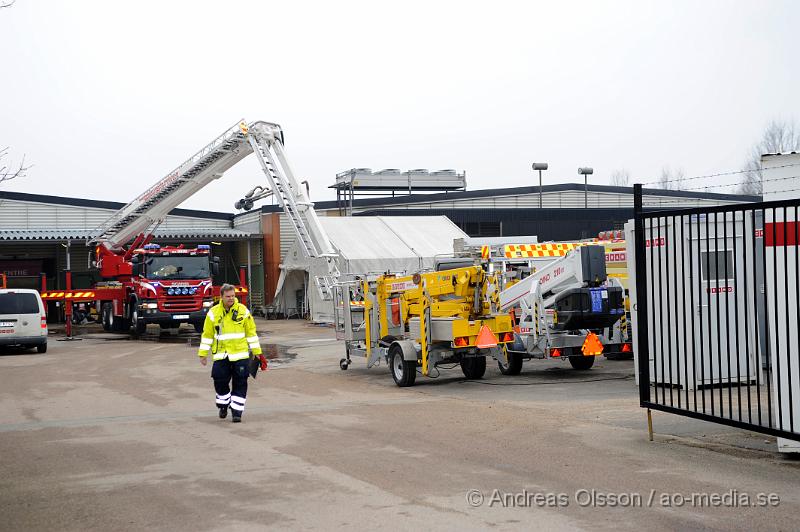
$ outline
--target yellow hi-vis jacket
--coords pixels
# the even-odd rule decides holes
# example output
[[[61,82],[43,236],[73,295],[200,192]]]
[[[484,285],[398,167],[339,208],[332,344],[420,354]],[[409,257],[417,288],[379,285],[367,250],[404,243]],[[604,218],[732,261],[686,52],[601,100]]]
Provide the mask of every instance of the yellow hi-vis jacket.
[[[214,361],[226,359],[236,361],[248,358],[250,349],[256,356],[262,353],[257,334],[254,320],[247,307],[239,303],[237,298],[226,312],[222,301],[210,308],[207,313],[201,337],[198,355],[200,357],[207,357],[210,351]]]

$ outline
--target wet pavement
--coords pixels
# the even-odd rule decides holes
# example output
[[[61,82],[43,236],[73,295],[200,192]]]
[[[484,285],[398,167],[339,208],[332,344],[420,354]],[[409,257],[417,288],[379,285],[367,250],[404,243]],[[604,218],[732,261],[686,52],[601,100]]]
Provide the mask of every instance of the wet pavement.
[[[344,372],[337,367],[344,350],[331,329],[296,320],[257,321],[270,369],[250,382],[243,424],[218,419],[209,368],[199,365],[195,330],[161,331],[156,328],[137,340],[90,326],[75,331],[81,341],[57,342],[58,330],[51,335],[47,353],[3,351],[0,360],[0,530],[170,530],[331,529],[518,530],[522,529],[663,530],[688,529],[730,530],[795,529],[800,511],[800,463],[776,453],[774,438],[661,413],[654,413],[655,442],[648,442],[645,412],[639,408],[632,361],[599,360],[589,372],[576,372],[560,361],[526,362],[521,376],[505,377],[490,363],[485,379],[466,382],[458,368],[443,370],[437,379],[418,378],[414,388],[397,389],[385,365],[368,370],[359,358]],[[762,506],[703,505],[701,501],[667,505],[693,493],[733,497],[775,494],[778,504]]]

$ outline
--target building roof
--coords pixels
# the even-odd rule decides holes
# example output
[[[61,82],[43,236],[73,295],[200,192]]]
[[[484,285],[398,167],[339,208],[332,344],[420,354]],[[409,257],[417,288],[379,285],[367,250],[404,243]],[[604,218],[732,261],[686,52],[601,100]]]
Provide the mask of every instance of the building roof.
[[[353,199],[353,206],[360,208],[460,200],[538,194],[539,186],[525,186],[523,187],[501,188],[426,194],[418,194],[362,198]],[[654,188],[642,188],[643,195],[691,199],[699,199],[745,203],[762,201],[761,196],[734,194],[727,194],[692,191],[670,190]],[[542,186],[542,194],[572,191],[584,192],[584,184],[576,183],[562,183]],[[633,195],[633,187],[628,187],[605,185],[588,185],[588,191],[596,193],[612,193]],[[334,200],[314,202],[315,208],[321,210],[336,209],[340,205]],[[280,212],[281,208],[276,205],[264,205],[260,208],[262,213]],[[234,216],[239,216],[246,213],[241,213]]]
[[[94,232],[89,230],[81,229],[39,230],[20,230],[0,230],[0,241],[61,240],[88,240],[94,236]],[[209,228],[188,228],[184,229],[176,228],[165,228],[154,231],[154,239],[205,239],[215,238],[222,239],[243,238],[254,236],[253,233],[231,228],[221,228],[217,229]]]
[[[433,267],[436,257],[452,254],[454,239],[468,236],[445,216],[418,216],[399,219],[392,217],[360,216],[356,217],[321,217],[320,221],[332,244],[338,252],[338,266],[343,273],[401,272]],[[295,241],[292,248],[283,258],[281,266],[284,270],[309,269],[317,259],[311,259],[299,250],[299,242]]]
[[[451,253],[454,239],[468,236],[445,216],[427,216],[405,217],[401,220],[393,217],[366,217],[321,217],[320,221],[333,244],[345,259],[349,260],[407,258],[432,258],[445,253]]]
[[[127,204],[117,202],[56,196],[25,193],[5,191],[0,191],[0,199],[4,199],[39,203],[72,206],[113,210],[119,210]],[[232,220],[234,215],[230,213],[213,212],[187,209],[174,209],[167,214],[175,216],[183,216],[199,218],[226,220]]]

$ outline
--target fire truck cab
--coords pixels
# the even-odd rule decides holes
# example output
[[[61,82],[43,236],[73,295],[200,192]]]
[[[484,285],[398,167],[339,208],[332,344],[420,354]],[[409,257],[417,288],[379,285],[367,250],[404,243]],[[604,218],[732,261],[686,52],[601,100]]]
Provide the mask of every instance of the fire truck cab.
[[[132,268],[130,306],[131,326],[138,332],[143,332],[147,324],[158,324],[164,328],[177,327],[182,323],[189,323],[201,332],[207,310],[213,305],[214,297],[211,275],[218,270],[218,264],[211,255],[210,245],[201,245],[196,248],[162,247],[156,244],[147,244],[141,249],[135,250],[131,258]]]

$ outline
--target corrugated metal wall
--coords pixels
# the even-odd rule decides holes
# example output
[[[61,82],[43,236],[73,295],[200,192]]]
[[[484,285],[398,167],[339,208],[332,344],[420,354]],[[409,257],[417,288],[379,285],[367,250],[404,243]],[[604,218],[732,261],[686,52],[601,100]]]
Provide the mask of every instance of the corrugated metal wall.
[[[292,245],[296,239],[296,233],[291,223],[285,215],[286,214],[280,213],[280,245],[281,257],[285,257]]]
[[[380,206],[381,210],[458,209],[514,209],[539,208],[539,194],[520,195],[461,199],[436,202]],[[645,195],[643,198],[644,206],[667,206],[671,208],[692,207],[729,204],[733,202],[699,198],[686,198],[652,195]],[[633,208],[633,196],[629,194],[590,191],[587,198],[589,208]],[[575,190],[570,191],[545,193],[542,197],[543,208],[583,208],[585,203],[584,192]],[[356,208],[356,212],[364,212],[376,207]]]
[[[60,227],[72,229],[91,229],[99,225],[109,216],[112,211],[99,209],[27,202],[2,199],[0,203],[0,228],[27,229],[55,229]]]
[[[261,214],[260,209],[236,217],[233,221],[233,227],[235,228],[254,233],[261,233]]]
[[[165,222],[159,227],[163,229],[204,228],[219,228],[223,229],[231,227],[231,222],[228,220],[204,218],[197,218],[178,216],[168,216]]]
[[[280,241],[281,257],[284,257],[289,251],[296,239],[296,234],[294,229],[285,214],[282,211],[279,215],[280,221]],[[334,209],[335,210],[317,210],[317,215],[321,217],[332,216],[338,217],[339,215],[338,211]]]
[[[0,199],[0,229],[44,229],[48,230],[61,229],[95,229],[116,211],[113,210],[12,200]],[[160,227],[172,229],[204,227],[209,228],[228,228],[232,225],[229,220],[204,218],[196,218],[181,216],[168,216],[166,220]]]
[[[375,210],[363,215],[390,216],[430,216],[443,215],[447,217],[471,236],[538,236],[540,241],[565,241],[596,237],[600,231],[621,229],[624,222],[633,217],[633,209],[620,208],[616,209],[540,209],[475,209]]]

